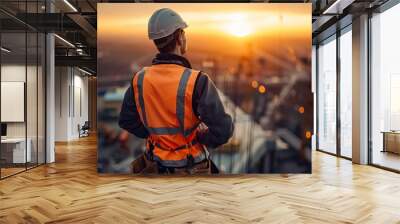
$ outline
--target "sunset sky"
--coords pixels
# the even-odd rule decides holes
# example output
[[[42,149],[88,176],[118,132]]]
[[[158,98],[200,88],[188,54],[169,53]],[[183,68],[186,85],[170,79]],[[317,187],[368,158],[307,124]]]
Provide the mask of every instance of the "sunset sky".
[[[188,25],[185,31],[188,48],[186,56],[195,66],[199,66],[203,61],[211,58],[222,61],[224,66],[235,67],[240,58],[250,56],[255,60],[263,57],[271,61],[287,61],[289,57],[301,57],[310,58],[311,52],[311,4],[305,3],[292,3],[288,4],[278,3],[170,3],[137,3],[133,4],[115,3],[98,3],[98,56],[100,69],[107,74],[124,73],[115,69],[129,69],[134,70],[144,65],[150,64],[157,50],[152,41],[148,39],[147,33],[148,21],[154,11],[161,8],[171,8],[181,15]],[[285,62],[279,66],[286,67]]]
[[[254,3],[216,4],[203,4],[199,3],[193,4],[171,4],[153,3],[131,4],[104,4],[98,4],[98,29],[102,36],[124,36],[135,35],[145,37],[147,30],[147,22],[153,12],[158,9],[166,7],[170,8],[178,12],[189,25],[188,34],[202,34],[206,33],[236,38],[243,38],[260,35],[290,32],[291,35],[304,35],[310,33],[311,25],[311,4],[276,4]]]

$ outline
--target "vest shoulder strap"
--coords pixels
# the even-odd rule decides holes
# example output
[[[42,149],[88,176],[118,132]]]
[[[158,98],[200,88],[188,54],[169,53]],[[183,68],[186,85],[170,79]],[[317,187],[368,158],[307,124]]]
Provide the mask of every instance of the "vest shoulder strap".
[[[180,130],[182,134],[186,137],[190,135],[197,127],[199,123],[195,124],[194,127],[190,127],[189,129],[185,129],[185,108],[192,108],[192,105],[185,105],[185,98],[188,84],[189,84],[190,77],[191,75],[195,75],[197,77],[192,78],[193,82],[196,80],[199,73],[199,71],[194,70],[187,68],[186,67],[181,77],[178,88],[177,97],[176,104],[177,102],[176,108],[176,112],[177,116],[180,126]]]

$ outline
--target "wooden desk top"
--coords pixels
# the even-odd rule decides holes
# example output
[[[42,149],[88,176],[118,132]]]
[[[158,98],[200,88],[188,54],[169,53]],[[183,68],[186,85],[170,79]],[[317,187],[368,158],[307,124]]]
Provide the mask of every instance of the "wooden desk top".
[[[381,131],[381,133],[386,134],[399,134],[400,136],[400,131]]]
[[[4,138],[6,139],[1,139],[1,143],[17,143],[24,142],[25,140],[25,138]],[[31,140],[29,138],[28,137],[27,141]]]

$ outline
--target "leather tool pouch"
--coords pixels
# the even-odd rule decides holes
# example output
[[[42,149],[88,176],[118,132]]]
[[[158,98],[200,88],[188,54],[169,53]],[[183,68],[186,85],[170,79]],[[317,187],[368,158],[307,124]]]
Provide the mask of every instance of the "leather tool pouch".
[[[207,160],[201,163],[194,165],[194,167],[192,169],[192,173],[195,174],[211,174],[210,165],[210,160],[207,159]]]
[[[158,172],[158,167],[157,163],[148,159],[145,154],[143,154],[140,156],[132,162],[132,173],[135,174],[157,174]]]
[[[137,174],[141,173],[146,167],[146,163],[144,154],[142,154],[131,163],[132,171],[132,173]]]
[[[191,168],[176,168],[175,170],[175,174],[201,174],[199,175],[206,174],[214,174],[212,173],[216,171],[213,168],[213,164],[211,160],[208,159],[204,161],[193,165]],[[217,172],[218,174],[218,170],[217,168]]]

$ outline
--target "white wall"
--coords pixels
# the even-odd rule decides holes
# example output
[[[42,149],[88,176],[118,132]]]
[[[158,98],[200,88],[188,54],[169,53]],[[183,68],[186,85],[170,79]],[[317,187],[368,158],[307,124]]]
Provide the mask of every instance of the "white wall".
[[[68,117],[69,115],[68,110],[69,104],[68,106],[69,95],[68,97],[70,78],[67,71],[69,71],[67,67],[56,67],[55,70],[55,141],[68,141]]]
[[[31,74],[36,74],[36,67],[32,66],[25,67],[25,65],[11,64],[6,64],[1,66],[1,81],[6,81],[4,82],[11,81],[26,82],[25,78],[27,70],[28,74],[28,78],[27,99],[27,110],[28,130],[28,138],[31,132],[35,131],[36,136],[36,118],[37,120],[36,109],[37,102],[36,95],[36,80],[32,80]],[[8,137],[25,137],[25,122],[7,122],[7,133]],[[2,110],[7,110],[7,108],[2,108]]]
[[[25,65],[26,64],[22,65],[13,64],[15,65],[8,64],[10,65],[2,65],[1,68],[1,81],[14,81],[25,82],[25,76],[26,72],[25,69],[26,69]],[[25,137],[25,123],[23,122],[18,122],[14,123],[8,123],[7,128],[7,133],[8,137]],[[7,108],[1,108],[1,110],[5,110]]]
[[[26,68],[25,64],[3,64],[1,67],[1,81],[5,82],[9,81],[14,82],[24,82],[26,85],[26,105],[22,109],[24,114],[26,111],[27,120],[22,122],[7,122],[7,137],[12,138],[25,138],[25,134],[29,140],[30,147],[32,152],[32,162],[36,162],[36,158],[38,158],[40,163],[44,162],[44,150],[45,145],[44,138],[45,133],[44,128],[45,123],[44,116],[44,88],[43,90],[44,83],[42,69],[39,65],[39,67],[28,65]],[[6,110],[10,110],[10,108],[1,108],[2,111]]]
[[[56,77],[55,108],[55,124],[56,126],[55,141],[70,141],[79,137],[78,128],[78,124],[83,125],[88,119],[88,77],[86,76],[76,68],[68,67],[56,67]],[[82,111],[80,112],[80,105]]]

